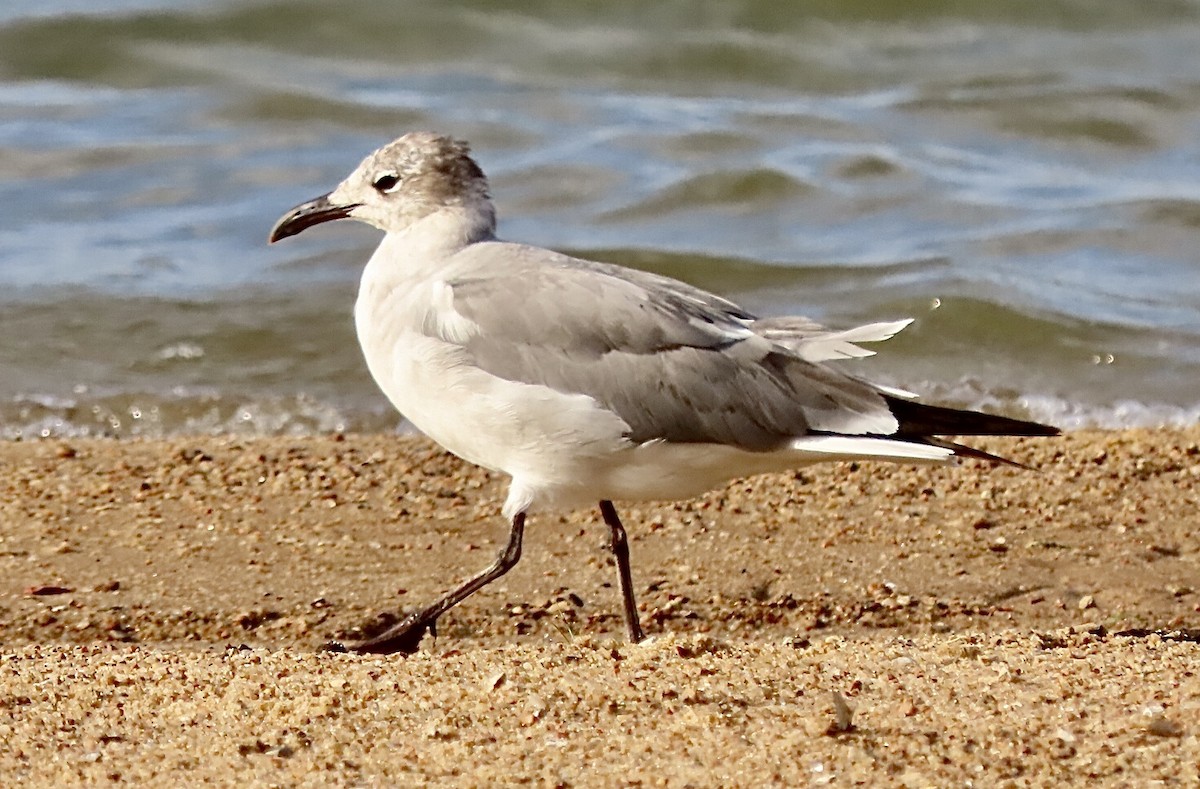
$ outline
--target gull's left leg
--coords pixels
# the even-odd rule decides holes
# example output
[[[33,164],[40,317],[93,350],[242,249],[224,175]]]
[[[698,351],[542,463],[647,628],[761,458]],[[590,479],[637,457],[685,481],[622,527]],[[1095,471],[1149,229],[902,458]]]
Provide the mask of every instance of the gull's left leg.
[[[447,611],[478,590],[506,573],[517,564],[521,554],[524,528],[526,517],[525,512],[518,512],[512,521],[508,544],[489,567],[431,605],[408,616],[381,634],[363,642],[346,647],[336,643],[329,645],[333,651],[350,651],[366,654],[389,654],[396,653],[411,654],[417,651],[421,639],[427,631],[434,633],[437,619]]]
[[[635,644],[645,639],[645,635],[641,626],[632,585],[627,534],[611,501],[603,500],[598,503],[602,516],[611,531],[611,548],[617,564],[621,591],[624,605],[624,612],[630,640]]]

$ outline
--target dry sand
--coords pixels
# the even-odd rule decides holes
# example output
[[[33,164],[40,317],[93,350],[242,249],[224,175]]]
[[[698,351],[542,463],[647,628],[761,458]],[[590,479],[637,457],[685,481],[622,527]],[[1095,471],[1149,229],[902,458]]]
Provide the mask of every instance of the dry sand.
[[[649,643],[626,645],[605,531],[593,513],[532,518],[521,565],[442,620],[438,638],[409,659],[321,653],[325,640],[361,636],[486,565],[503,542],[502,480],[466,466],[422,440],[389,436],[0,443],[0,783],[38,786],[132,782],[150,785],[665,785],[669,786],[844,785],[1198,785],[1200,772],[1200,429],[1072,434],[1057,440],[983,442],[1039,471],[966,464],[948,469],[841,464],[743,481],[686,504],[623,508]]]

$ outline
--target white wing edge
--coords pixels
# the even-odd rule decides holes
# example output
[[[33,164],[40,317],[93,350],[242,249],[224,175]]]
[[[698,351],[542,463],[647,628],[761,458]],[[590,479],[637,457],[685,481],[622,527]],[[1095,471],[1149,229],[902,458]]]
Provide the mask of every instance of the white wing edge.
[[[772,336],[771,332],[767,332],[766,336],[781,344],[807,361],[814,362],[853,358],[862,358],[874,355],[875,351],[858,347],[857,343],[881,342],[891,338],[913,322],[912,318],[897,321],[873,323],[845,330],[821,332],[806,336],[791,338],[784,336]]]
[[[890,339],[916,320],[912,318],[908,318],[895,321],[870,323],[859,327],[833,333],[846,341],[855,342],[878,342]]]

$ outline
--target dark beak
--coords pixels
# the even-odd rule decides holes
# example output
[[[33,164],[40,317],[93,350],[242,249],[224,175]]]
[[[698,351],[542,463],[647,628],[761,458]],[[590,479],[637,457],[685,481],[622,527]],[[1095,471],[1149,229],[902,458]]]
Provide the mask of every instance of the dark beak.
[[[339,205],[331,203],[327,194],[297,206],[280,218],[271,230],[268,238],[269,244],[294,235],[312,226],[325,222],[348,217],[357,204]]]

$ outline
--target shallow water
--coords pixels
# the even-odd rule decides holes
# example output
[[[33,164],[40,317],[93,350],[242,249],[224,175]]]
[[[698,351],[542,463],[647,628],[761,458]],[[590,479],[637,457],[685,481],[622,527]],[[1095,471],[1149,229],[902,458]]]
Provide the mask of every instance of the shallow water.
[[[1072,426],[1195,423],[1200,415],[1200,2],[812,3],[802,13],[775,3],[507,3],[284,2],[16,0],[0,13],[0,436],[390,429],[400,423],[369,379],[354,343],[350,312],[358,272],[379,236],[344,222],[268,248],[265,233],[284,209],[329,189],[367,152],[407,129],[434,128],[468,139],[492,181],[505,237],[664,272],[722,292],[763,314],[797,312],[837,325],[910,316],[919,321],[856,367],[860,373],[951,404],[984,406]]]

